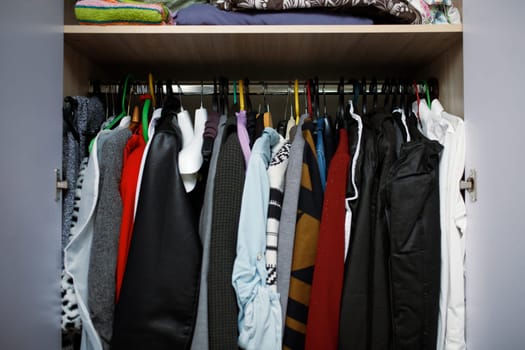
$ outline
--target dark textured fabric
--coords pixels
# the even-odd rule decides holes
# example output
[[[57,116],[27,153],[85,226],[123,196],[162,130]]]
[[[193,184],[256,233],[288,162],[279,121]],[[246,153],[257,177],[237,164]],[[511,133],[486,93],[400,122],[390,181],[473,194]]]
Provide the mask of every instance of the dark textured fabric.
[[[124,149],[128,140],[131,136],[131,131],[126,127],[112,131],[100,150],[99,165],[99,192],[98,203],[94,215],[94,230],[89,262],[88,283],[88,304],[93,324],[99,335],[104,349],[109,349],[112,333],[115,301],[116,281],[116,270],[121,221],[123,204],[119,189],[122,172]]]
[[[377,189],[377,172],[378,168],[376,152],[376,133],[364,120],[361,149],[356,166],[356,181],[359,191],[359,196],[357,200],[351,202],[352,216],[352,228],[346,263],[342,297],[341,302],[341,312],[339,328],[339,350],[345,350],[349,349],[356,350],[367,350],[370,324],[368,315],[370,295],[369,276],[369,261],[371,233],[373,228],[373,213],[375,209],[376,196],[374,194]],[[355,128],[349,128],[349,134],[354,134]],[[350,136],[349,139],[355,139],[355,136]]]
[[[394,349],[405,350],[436,350],[437,327],[439,308],[441,241],[439,199],[439,158],[442,147],[437,141],[430,141],[420,134],[417,128],[411,127],[412,141],[401,146],[400,157],[392,166],[384,191],[386,203],[386,212],[389,224],[390,248],[390,256]]]
[[[338,335],[340,315],[340,303],[343,284],[344,268],[345,224],[345,214],[346,183],[350,160],[348,148],[348,138],[346,129],[341,129],[338,148],[329,168],[317,249],[309,309],[306,339],[306,350],[313,350],[321,349],[330,350],[336,350],[338,345]]]
[[[374,212],[374,224],[371,239],[371,251],[369,257],[371,285],[369,291],[370,295],[369,306],[370,317],[369,321],[370,327],[369,344],[370,350],[385,350],[390,349],[392,338],[391,309],[390,300],[388,264],[388,258],[390,249],[388,238],[388,227],[385,212],[385,201],[381,192],[385,185],[392,165],[396,159],[396,127],[390,113],[377,112],[368,117],[376,130],[377,153],[379,170],[378,175],[378,190],[373,194],[377,197]]]
[[[236,118],[232,117],[227,120],[224,131],[223,140],[218,158],[215,177],[213,203],[212,226],[211,232],[209,268],[208,273],[208,315],[209,349],[237,349],[238,329],[237,325],[238,309],[235,292],[232,285],[232,276],[233,266],[236,255],[237,233],[245,174],[245,160],[239,142],[237,134]]]
[[[309,9],[322,8],[336,8],[340,11],[346,10],[353,14],[369,17],[379,22],[398,23],[407,23],[420,24],[422,20],[421,14],[411,5],[404,0],[303,0],[289,1],[277,0],[226,0],[221,2],[217,1],[217,5],[226,10],[251,9],[277,11],[297,9],[305,8]]]
[[[66,246],[70,238],[70,231],[71,227],[74,223],[72,220],[74,210],[75,194],[75,187],[80,167],[81,161],[89,155],[88,150],[88,146],[90,142],[96,135],[105,117],[103,105],[98,97],[90,97],[76,96],[66,98],[67,106],[64,111],[63,144],[62,171],[63,177],[68,183],[68,189],[63,191],[62,202],[62,249]]]
[[[199,222],[199,233],[203,248],[202,253],[201,276],[199,295],[199,302],[194,335],[191,349],[195,350],[208,349],[208,279],[211,226],[212,224],[214,183],[216,171],[217,161],[220,150],[224,128],[227,119],[225,115],[221,115],[219,121],[217,135],[214,141],[212,153],[209,164],[209,170],[206,182],[205,194]]]
[[[312,135],[315,128],[312,121],[306,121],[303,125],[303,136],[305,140],[301,181],[297,213],[297,221],[292,262],[292,268],[283,342],[283,349],[303,349],[305,345],[305,339],[308,317],[308,309],[310,301],[310,293],[313,277],[320,223],[323,206],[323,191],[316,156],[315,146]]]
[[[201,256],[201,243],[194,222],[194,216],[178,168],[178,154],[183,140],[175,119],[177,105],[166,102],[150,146],[143,172],[133,234],[120,298],[116,308],[112,349],[189,349],[191,342],[196,313],[199,288]]]

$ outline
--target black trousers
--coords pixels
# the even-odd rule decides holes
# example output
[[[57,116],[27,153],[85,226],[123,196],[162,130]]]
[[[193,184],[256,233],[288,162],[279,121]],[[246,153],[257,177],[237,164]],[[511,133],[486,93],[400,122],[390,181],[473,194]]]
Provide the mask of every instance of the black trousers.
[[[432,350],[436,348],[438,314],[439,310],[441,241],[438,173],[439,157],[442,147],[439,143],[417,136],[415,141],[401,145],[400,156],[393,166],[383,192],[387,203],[385,210],[388,223],[388,231],[390,243],[390,283],[392,304],[393,348],[401,350]],[[418,132],[413,130],[411,136]]]

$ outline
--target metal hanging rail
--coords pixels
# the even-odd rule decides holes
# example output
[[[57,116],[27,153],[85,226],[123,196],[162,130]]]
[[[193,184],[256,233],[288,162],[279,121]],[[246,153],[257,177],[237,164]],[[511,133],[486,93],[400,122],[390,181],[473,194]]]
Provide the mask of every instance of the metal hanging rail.
[[[251,82],[245,92],[251,95],[286,95],[293,92],[293,82],[281,81],[274,81],[268,82]],[[176,94],[180,93],[187,96],[198,95],[213,95],[214,91],[214,83],[209,81],[203,82],[192,81],[190,82],[182,82],[172,83],[172,91]],[[397,91],[392,93],[402,94],[402,90],[406,88],[408,93],[415,94],[413,83],[407,80],[395,79],[390,82],[390,86],[395,86]],[[325,82],[319,81],[319,94],[334,95],[338,94],[338,82],[330,81]],[[100,93],[110,94],[113,93],[118,94],[121,88],[119,82],[101,82],[96,84],[100,87]],[[145,81],[136,81],[132,83],[133,92],[139,94],[148,92],[148,83]],[[371,95],[374,93],[370,88],[375,82],[371,80],[366,80],[366,89],[361,88],[363,87],[362,81],[358,81],[361,95],[365,90],[367,95]],[[354,85],[353,81],[345,81],[344,94],[354,94]],[[377,95],[385,94],[383,87],[386,80],[376,80]],[[417,86],[420,93],[425,93],[425,84],[418,82]],[[168,87],[167,82],[161,82],[162,89],[162,93],[167,93]],[[228,91],[231,96],[234,90],[232,81],[230,81]],[[94,93],[94,83],[90,80],[89,93]],[[304,82],[300,82],[299,90],[302,94],[305,90]],[[159,83],[154,86],[158,87]]]

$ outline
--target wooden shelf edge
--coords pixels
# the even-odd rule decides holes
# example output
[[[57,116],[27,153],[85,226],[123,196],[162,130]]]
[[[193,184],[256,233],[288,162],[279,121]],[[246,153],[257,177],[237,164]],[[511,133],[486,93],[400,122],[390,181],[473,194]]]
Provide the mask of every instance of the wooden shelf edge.
[[[447,25],[220,25],[170,26],[166,25],[160,26],[121,26],[123,25],[109,26],[79,25],[64,25],[64,35],[73,34],[97,35],[110,34],[131,34],[138,35],[143,34],[147,35],[156,34],[262,34],[312,34],[316,33],[371,34],[397,34],[438,33],[463,33],[463,24],[449,24]]]

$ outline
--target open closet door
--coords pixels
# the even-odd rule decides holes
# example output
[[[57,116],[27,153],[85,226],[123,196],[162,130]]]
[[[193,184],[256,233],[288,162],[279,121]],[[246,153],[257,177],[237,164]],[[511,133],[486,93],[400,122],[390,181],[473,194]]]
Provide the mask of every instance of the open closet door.
[[[61,244],[60,205],[54,200],[55,194],[53,169],[61,166],[62,125],[61,116],[63,53],[63,1],[53,0],[33,1],[2,1],[0,12],[0,81],[2,85],[0,95],[0,289],[0,349],[60,349],[60,248]]]
[[[478,203],[468,203],[467,260],[467,348],[475,350],[510,349],[523,349],[525,345],[525,178],[525,115],[524,111],[525,87],[525,23],[523,19],[525,3],[521,1],[492,1],[464,0],[464,41],[465,109],[467,140],[467,169],[476,168],[478,172]]]

